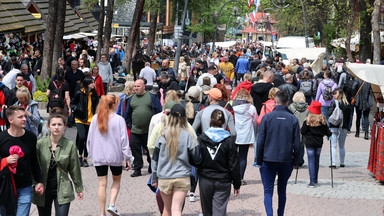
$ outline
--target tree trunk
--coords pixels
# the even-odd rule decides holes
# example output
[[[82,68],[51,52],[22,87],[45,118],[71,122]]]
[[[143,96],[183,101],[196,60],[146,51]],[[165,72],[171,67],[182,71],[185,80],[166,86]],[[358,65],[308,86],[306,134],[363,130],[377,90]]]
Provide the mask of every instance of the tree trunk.
[[[103,30],[105,17],[104,8],[105,1],[104,0],[100,0],[100,16],[98,26],[98,35],[97,33],[98,40],[98,44],[96,56],[95,63],[99,62],[101,57],[101,52],[103,45]]]
[[[103,49],[104,53],[108,54],[109,52],[109,46],[111,37],[112,25],[113,14],[114,0],[108,0],[108,7],[106,16],[106,20],[104,30],[105,28],[104,35],[104,44]]]
[[[347,26],[347,35],[345,43],[347,58],[349,58],[350,61],[353,62],[353,57],[351,52],[350,43],[352,34],[352,30],[354,23],[356,15],[355,6],[355,0],[350,0],[350,6],[351,12]]]
[[[371,33],[372,29],[371,22],[371,15],[366,11],[370,8],[368,8],[368,5],[373,5],[373,0],[359,0],[360,6],[359,5],[360,10],[360,15],[361,19],[360,24],[360,37],[359,56],[360,61],[364,62],[368,59],[372,59],[372,48]]]
[[[372,21],[371,19],[373,34],[373,50],[374,48],[373,55],[373,64],[380,64],[381,56],[381,46],[380,31],[379,24],[380,14],[381,0],[375,0],[374,5],[374,9],[372,15]]]
[[[131,66],[133,53],[134,47],[135,49],[136,38],[140,32],[140,23],[143,12],[145,0],[136,0],[135,12],[134,13],[132,22],[131,27],[129,32],[128,41],[125,51],[126,51],[126,55],[124,55],[123,64],[127,69],[129,72],[131,68]]]
[[[56,70],[58,66],[58,61],[57,61],[59,57],[62,57],[63,49],[62,51],[63,41],[64,30],[66,11],[66,0],[57,0],[59,1],[57,11],[57,19],[56,34],[54,39],[54,43],[52,65],[52,70]]]
[[[41,71],[41,75],[40,80],[44,80],[49,77],[50,77],[52,70],[52,63],[53,47],[54,39],[56,31],[57,16],[57,12],[58,0],[52,0],[50,1],[49,2],[49,6],[46,23],[46,28],[44,40],[43,59]]]
[[[151,12],[150,15],[150,21],[149,38],[147,50],[147,55],[151,56],[153,52],[156,35],[157,29],[157,13],[155,12]]]

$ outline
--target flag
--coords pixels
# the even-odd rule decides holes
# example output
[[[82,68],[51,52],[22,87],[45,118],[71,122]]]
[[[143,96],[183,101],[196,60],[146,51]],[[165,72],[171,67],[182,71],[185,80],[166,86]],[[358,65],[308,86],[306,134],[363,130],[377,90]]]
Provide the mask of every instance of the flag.
[[[257,13],[259,8],[261,5],[260,0],[256,0],[255,3],[256,7],[256,11]]]
[[[251,8],[251,7],[254,3],[254,0],[248,0],[248,7]]]
[[[256,17],[254,12],[251,12],[253,13],[249,13],[251,14],[249,15],[252,21],[252,23],[255,23],[256,21]]]

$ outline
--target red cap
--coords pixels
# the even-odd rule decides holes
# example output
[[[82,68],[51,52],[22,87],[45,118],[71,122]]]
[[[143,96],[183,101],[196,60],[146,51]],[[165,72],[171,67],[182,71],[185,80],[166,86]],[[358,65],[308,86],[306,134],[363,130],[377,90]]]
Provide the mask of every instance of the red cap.
[[[321,114],[321,103],[317,101],[312,101],[309,107],[308,108],[309,112],[313,113],[314,114]]]

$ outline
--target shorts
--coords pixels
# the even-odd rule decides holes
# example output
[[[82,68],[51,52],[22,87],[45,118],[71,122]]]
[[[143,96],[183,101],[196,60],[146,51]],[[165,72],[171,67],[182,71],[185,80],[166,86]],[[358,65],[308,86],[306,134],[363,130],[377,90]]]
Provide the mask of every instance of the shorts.
[[[108,174],[108,165],[103,165],[105,166],[95,166],[97,174],[98,177],[107,176]],[[109,166],[113,176],[118,176],[122,174],[122,166]]]
[[[164,179],[159,179],[158,182],[158,187],[160,191],[166,194],[170,194],[174,192],[172,191],[179,191],[188,192],[190,189],[190,177],[184,177],[186,178],[182,178]]]

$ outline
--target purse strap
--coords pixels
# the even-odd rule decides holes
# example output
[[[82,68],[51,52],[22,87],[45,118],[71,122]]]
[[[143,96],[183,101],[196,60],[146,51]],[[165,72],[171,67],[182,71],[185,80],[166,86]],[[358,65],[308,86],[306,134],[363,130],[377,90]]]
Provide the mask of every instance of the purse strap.
[[[52,149],[53,148],[50,149],[54,160],[58,169],[65,174],[68,175],[68,173],[67,173],[61,168],[57,162],[56,158],[55,153]]]
[[[358,94],[365,82],[364,80],[363,82],[358,90],[356,94],[353,98],[354,100],[356,98]]]

